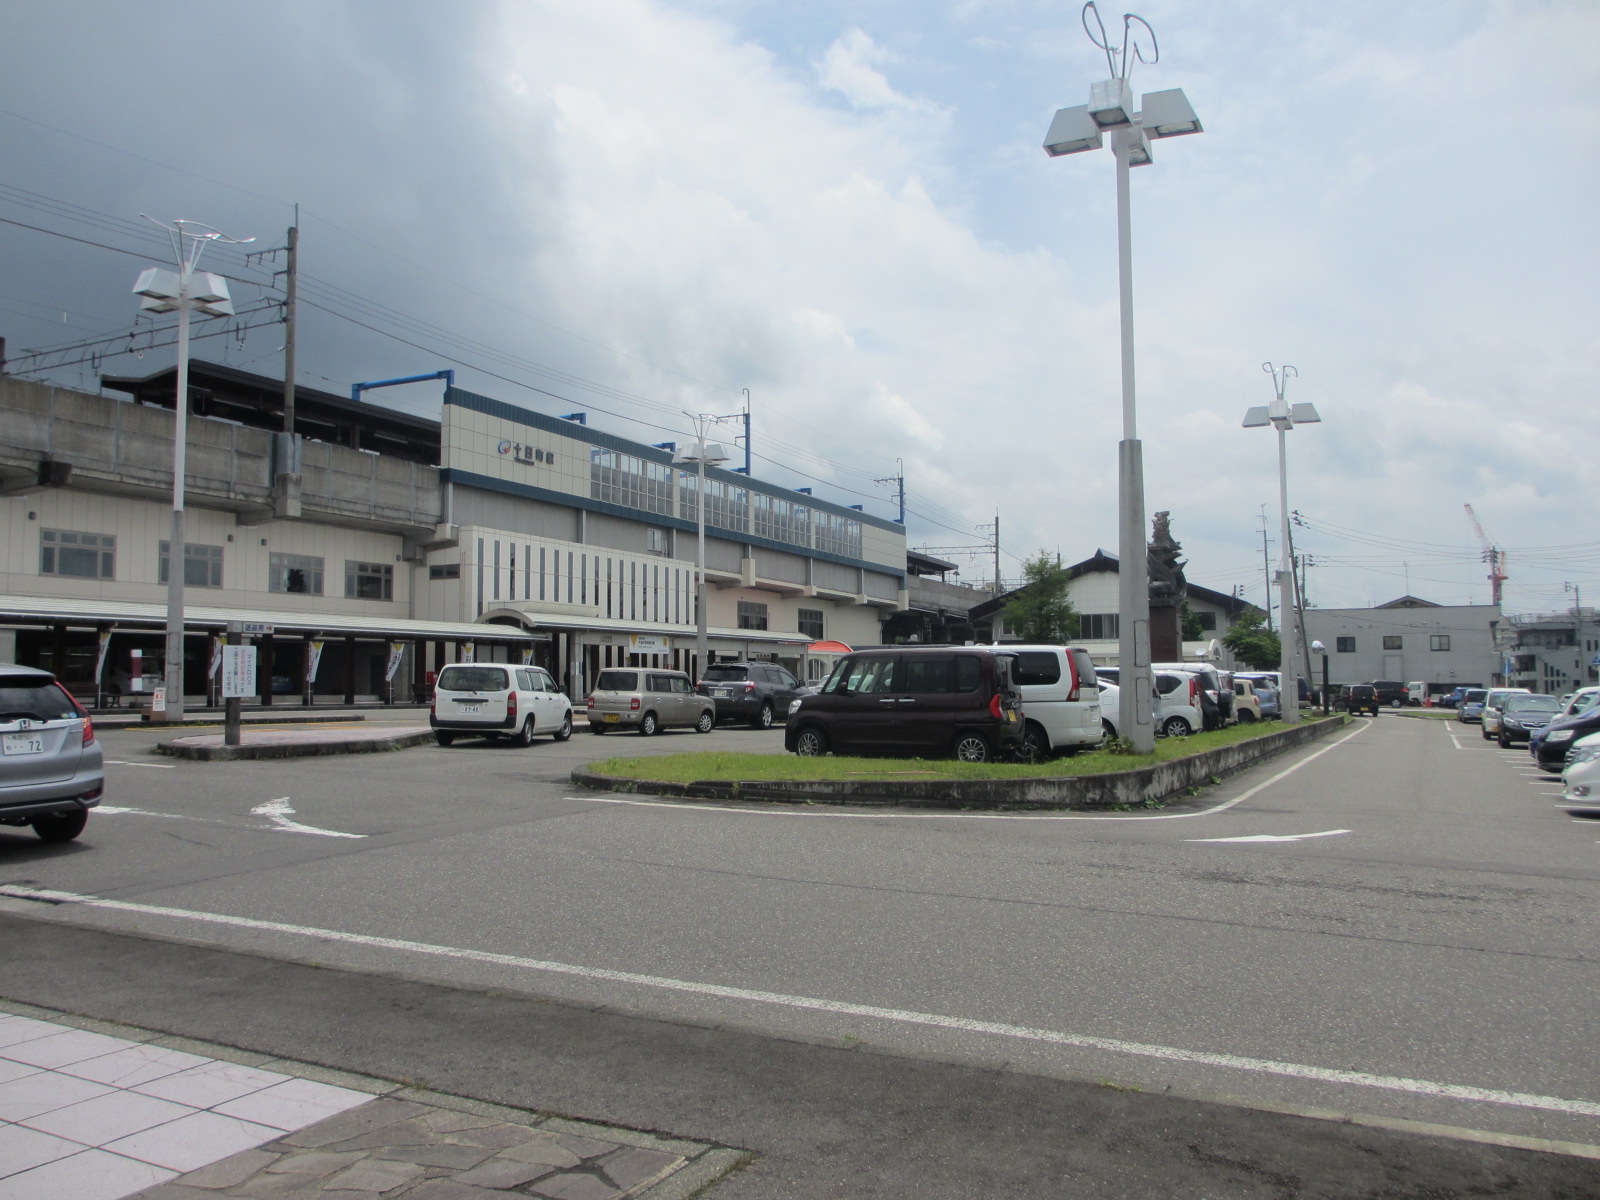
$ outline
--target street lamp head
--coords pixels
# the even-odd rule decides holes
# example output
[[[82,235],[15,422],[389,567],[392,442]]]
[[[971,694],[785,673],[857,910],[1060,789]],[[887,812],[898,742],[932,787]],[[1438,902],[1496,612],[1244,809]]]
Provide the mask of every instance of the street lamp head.
[[[1115,136],[1124,140],[1127,149],[1128,165],[1134,167],[1150,164],[1152,160],[1149,141],[1144,130],[1135,125],[1118,131]]]
[[[1124,128],[1134,123],[1136,114],[1133,107],[1131,88],[1125,78],[1115,78],[1092,84],[1090,98],[1087,110],[1090,117],[1098,128],[1105,130]]]
[[[1141,111],[1138,116],[1139,124],[1150,138],[1162,138],[1203,132],[1202,125],[1181,88],[1143,94],[1141,98]]]
[[[1312,652],[1319,654],[1327,654],[1326,646],[1319,640],[1314,640],[1311,645]]]
[[[1044,142],[1044,148],[1049,156],[1056,157],[1101,148],[1103,141],[1100,128],[1089,115],[1088,106],[1081,105],[1059,110],[1055,113]]]

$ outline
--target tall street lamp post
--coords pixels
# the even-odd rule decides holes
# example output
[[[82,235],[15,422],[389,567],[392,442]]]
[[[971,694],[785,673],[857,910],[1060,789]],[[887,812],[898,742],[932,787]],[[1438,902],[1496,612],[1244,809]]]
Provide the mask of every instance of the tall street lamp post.
[[[1277,431],[1280,504],[1280,564],[1277,578],[1280,591],[1280,642],[1280,712],[1283,723],[1294,724],[1299,721],[1299,696],[1295,664],[1299,623],[1296,619],[1292,565],[1289,547],[1289,514],[1286,477],[1286,433],[1298,424],[1318,423],[1321,419],[1314,405],[1307,403],[1288,404],[1283,396],[1288,377],[1299,375],[1295,367],[1288,365],[1278,368],[1269,362],[1262,364],[1263,370],[1273,376],[1275,399],[1270,406],[1255,406],[1247,410],[1243,423],[1246,428],[1271,426]]]
[[[148,267],[137,279],[133,291],[141,297],[140,310],[153,313],[179,312],[173,465],[173,497],[171,539],[167,556],[168,598],[164,678],[167,721],[184,720],[184,589],[186,565],[185,526],[185,491],[190,313],[195,312],[209,316],[233,316],[234,312],[225,279],[217,275],[194,270],[205,244],[213,240],[242,245],[255,239],[234,239],[198,222],[179,219],[168,225],[146,217],[168,232],[172,240],[177,271]]]
[[[1119,450],[1119,611],[1120,725],[1136,752],[1149,753],[1154,747],[1150,666],[1149,588],[1141,444],[1136,424],[1132,287],[1130,168],[1151,163],[1150,140],[1202,132],[1202,126],[1181,89],[1143,94],[1139,111],[1134,109],[1128,76],[1134,59],[1152,65],[1160,56],[1152,28],[1141,16],[1124,14],[1121,44],[1113,44],[1092,0],[1083,7],[1081,19],[1091,42],[1105,53],[1111,79],[1091,85],[1089,104],[1056,111],[1043,146],[1052,158],[1102,147],[1104,133],[1110,130],[1116,164],[1123,430]]]
[[[723,445],[705,442],[707,426],[719,418],[703,414],[687,414],[695,423],[696,441],[691,447],[674,455],[674,462],[682,465],[697,464],[698,483],[696,497],[697,529],[696,644],[696,661],[693,676],[697,681],[705,670],[708,648],[708,628],[705,537],[706,515],[706,465],[718,465],[728,460],[729,456]]]

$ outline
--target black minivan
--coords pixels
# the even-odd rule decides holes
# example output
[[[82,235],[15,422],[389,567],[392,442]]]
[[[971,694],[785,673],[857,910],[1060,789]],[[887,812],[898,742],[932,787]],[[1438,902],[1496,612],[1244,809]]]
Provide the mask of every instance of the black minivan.
[[[785,749],[806,757],[834,753],[932,758],[953,756],[963,761],[982,762],[1014,757],[1021,743],[1023,727],[1021,696],[1013,675],[1014,656],[1000,648],[896,646],[857,651],[840,660],[818,694],[803,697],[791,709],[785,731]]]

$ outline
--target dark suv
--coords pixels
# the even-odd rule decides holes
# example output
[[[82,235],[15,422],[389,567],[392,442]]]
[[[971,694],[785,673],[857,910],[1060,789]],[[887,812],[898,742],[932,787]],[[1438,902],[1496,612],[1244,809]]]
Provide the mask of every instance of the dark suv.
[[[1379,703],[1397,708],[1408,705],[1408,690],[1404,682],[1393,680],[1375,680],[1369,685],[1375,689]]]
[[[1380,703],[1376,687],[1371,684],[1354,684],[1347,689],[1344,699],[1346,709],[1350,714],[1367,713],[1373,716],[1378,716]]]
[[[733,719],[746,721],[755,729],[767,729],[786,718],[791,700],[802,685],[787,669],[777,663],[749,661],[745,662],[717,662],[707,666],[695,690],[714,701],[717,722]]]
[[[103,756],[90,717],[50,672],[28,667],[0,664],[0,783],[0,825],[14,826],[31,825],[38,836],[48,842],[68,842],[85,828],[88,810],[99,803],[104,787]]]
[[[974,763],[1016,757],[1023,735],[1022,702],[1013,672],[1014,656],[1004,651],[973,647],[896,647],[854,652],[839,662],[818,694],[803,697],[788,717],[784,748],[805,757],[829,753],[931,758],[951,756]]]

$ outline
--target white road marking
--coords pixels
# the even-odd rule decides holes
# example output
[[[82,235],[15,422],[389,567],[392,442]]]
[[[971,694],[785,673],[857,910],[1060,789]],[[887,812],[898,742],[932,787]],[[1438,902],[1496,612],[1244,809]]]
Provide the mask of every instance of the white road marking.
[[[124,814],[139,815],[170,819],[192,819],[179,814],[162,813],[131,807],[113,806],[101,804],[90,811],[99,814]]]
[[[107,759],[103,761],[109,765],[124,765],[157,769],[176,769],[175,764],[161,764],[155,763],[135,762],[124,760],[113,760]]]
[[[295,811],[290,805],[288,796],[266,802],[251,809],[252,814],[264,816],[280,831],[339,838],[363,838],[368,835],[357,834],[328,830],[303,824],[289,819]]]
[[[98,898],[94,896],[14,885],[0,885],[0,895],[21,899],[67,904],[306,937],[352,945],[390,950],[769,1005],[1059,1045],[1306,1080],[1349,1085],[1424,1096],[1600,1117],[1600,1102],[1509,1091],[1126,1041],[931,1013],[675,979],[313,927]]]
[[[1200,839],[1185,839],[1191,842],[1209,842],[1214,843],[1231,842],[1235,843],[1256,842],[1290,842],[1308,839],[1348,834],[1353,831],[1346,829],[1334,830],[1295,835],[1270,835],[1262,834]]]
[[[691,804],[666,800],[644,800],[605,796],[566,796],[570,801],[665,809],[800,818],[886,820],[1106,821],[1145,821],[1187,819],[1212,815],[1229,809],[1250,798],[1371,727],[1370,723],[1363,723],[1349,734],[1325,746],[1230,800],[1199,812],[1158,814],[1018,813],[903,813],[893,812],[847,813],[816,812],[800,809],[749,808],[712,804]]]

